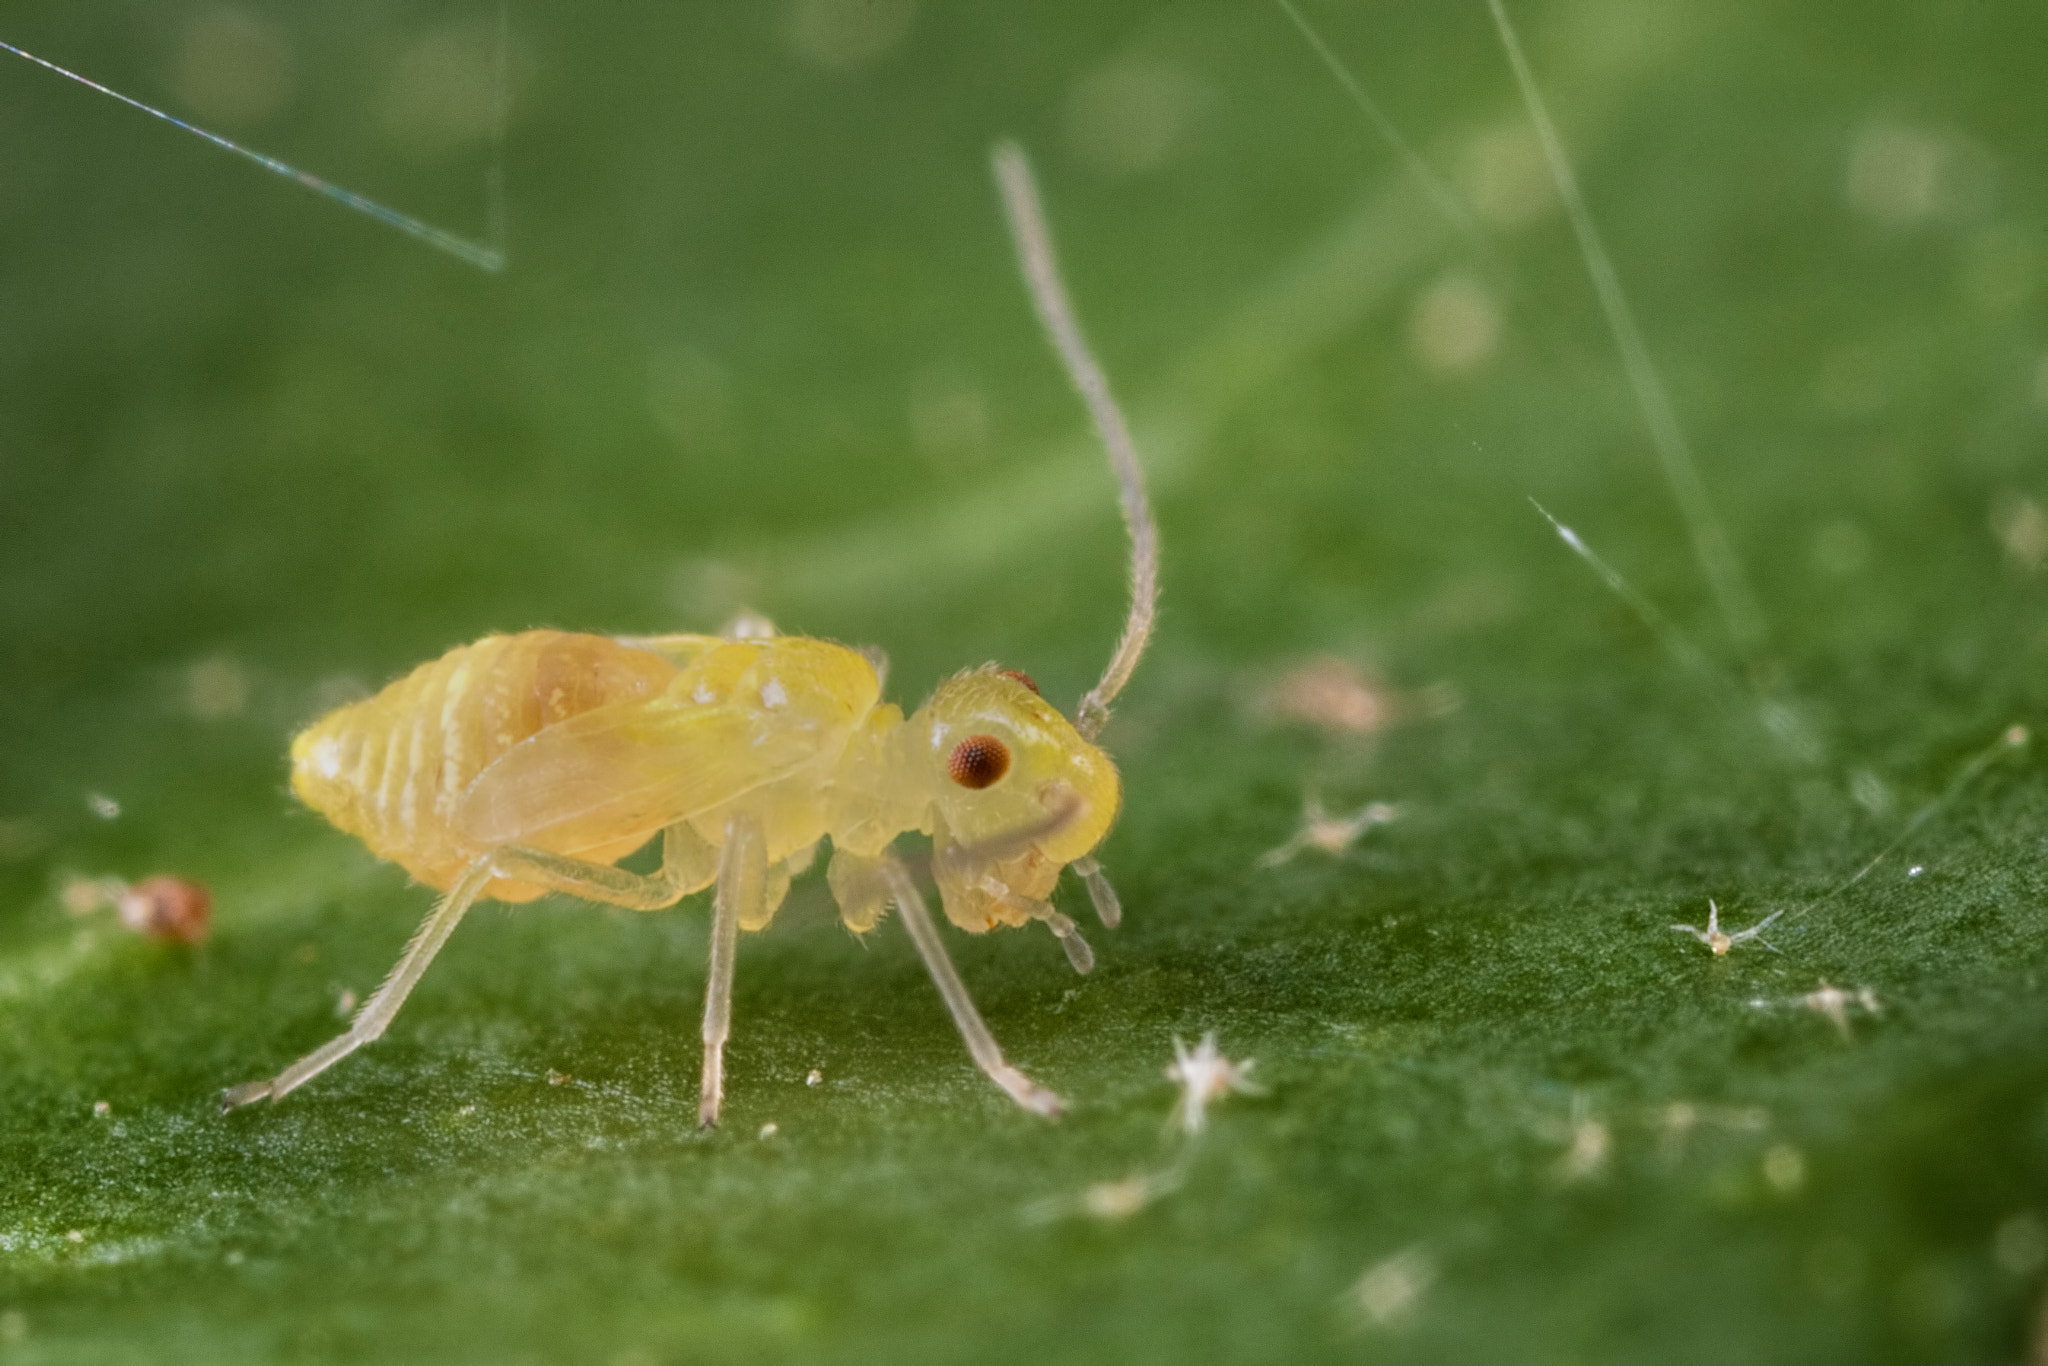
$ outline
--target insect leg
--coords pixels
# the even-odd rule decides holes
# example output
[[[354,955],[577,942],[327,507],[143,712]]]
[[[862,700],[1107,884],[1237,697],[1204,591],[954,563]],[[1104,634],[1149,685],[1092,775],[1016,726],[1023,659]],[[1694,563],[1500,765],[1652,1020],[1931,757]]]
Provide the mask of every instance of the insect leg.
[[[1104,927],[1113,930],[1119,925],[1122,915],[1120,900],[1098,861],[1091,856],[1074,861],[1071,866],[1084,880],[1093,905]]]
[[[768,890],[765,841],[758,822],[751,816],[736,813],[729,819],[717,874],[703,1030],[704,1053],[699,1117],[701,1127],[715,1127],[723,1096],[723,1049],[730,1032],[731,1000],[738,930],[741,921],[757,919]]]
[[[1066,954],[1073,969],[1079,974],[1085,975],[1092,971],[1095,962],[1092,950],[1080,933],[1074,921],[1055,909],[1048,903],[1038,902],[1032,906],[1036,917],[1044,921],[1057,938]]]
[[[270,1080],[249,1083],[226,1089],[221,1100],[223,1111],[267,1097],[276,1101],[361,1047],[379,1038],[449,936],[492,879],[493,872],[488,859],[471,864],[431,911],[385,982],[354,1017],[348,1031],[301,1059]]]
[[[1056,1117],[1064,1104],[1056,1094],[1036,1084],[1004,1059],[999,1047],[973,1003],[962,980],[951,963],[922,896],[906,869],[892,857],[881,860],[880,872],[919,951],[974,1060],[995,1083],[1027,1110],[1048,1118]]]
[[[612,866],[519,846],[504,848],[490,856],[496,874],[585,899],[643,911],[663,909],[710,883],[720,854],[685,821],[664,830],[662,867],[654,875],[640,875]]]

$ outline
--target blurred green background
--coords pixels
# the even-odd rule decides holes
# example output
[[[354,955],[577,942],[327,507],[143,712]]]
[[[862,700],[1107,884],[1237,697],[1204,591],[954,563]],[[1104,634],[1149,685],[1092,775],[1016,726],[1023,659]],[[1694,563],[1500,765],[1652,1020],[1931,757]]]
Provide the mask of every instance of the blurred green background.
[[[1864,880],[1824,901],[2009,724],[2044,720],[2048,259],[2039,5],[1528,0],[1515,13],[1771,635],[1741,660],[1697,572],[1483,7],[1304,0],[1305,11],[1474,212],[1483,250],[1443,223],[1279,11],[1263,3],[778,3],[515,7],[507,174],[512,269],[492,279],[20,61],[0,64],[0,1361],[712,1361],[2013,1361],[2028,1359],[2048,1250],[2048,936],[2040,769],[2008,752]],[[294,726],[460,641],[537,624],[613,632],[712,628],[743,603],[797,631],[884,646],[906,703],[952,669],[1000,658],[1068,706],[1099,670],[1123,606],[1113,491],[1017,283],[984,158],[1001,134],[1034,150],[1080,310],[1133,411],[1154,472],[1166,552],[1162,631],[1106,741],[1126,767],[1128,811],[1103,852],[1129,913],[1081,980],[1042,933],[951,940],[990,1023],[1017,1061],[1075,1103],[1057,1126],[1025,1117],[975,1074],[898,928],[850,944],[814,881],[741,953],[726,1129],[694,1130],[703,912],[632,917],[559,901],[472,916],[384,1041],[280,1105],[219,1117],[217,1088],[272,1071],[338,1029],[337,998],[374,987],[430,898],[289,800],[281,755]],[[496,13],[487,3],[85,1],[12,7],[0,36],[458,232],[483,229]],[[1086,1214],[1084,1191],[1169,1164],[1170,1040],[1213,1030],[1269,1091],[1223,1104],[1175,1190],[1121,1219]],[[218,902],[211,943],[177,950],[63,908],[68,878],[200,878]],[[1531,494],[1580,531],[1727,671],[1718,684],[1686,672],[1529,509]],[[1345,852],[1262,867],[1314,790],[1335,810],[1387,800],[1401,815]],[[1720,960],[1668,925],[1702,921],[1711,895],[1738,927],[1784,911],[1768,938]],[[1847,1038],[1796,999],[1826,983],[1875,993]],[[1321,658],[1325,717],[1302,721],[1301,665]]]

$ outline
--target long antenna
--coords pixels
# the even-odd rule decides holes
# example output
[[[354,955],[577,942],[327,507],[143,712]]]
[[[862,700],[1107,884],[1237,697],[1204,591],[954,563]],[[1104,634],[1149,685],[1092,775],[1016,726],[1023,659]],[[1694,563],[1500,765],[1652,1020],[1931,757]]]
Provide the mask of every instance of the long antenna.
[[[504,270],[508,259],[502,247],[502,169],[494,165],[489,191],[491,202],[490,243],[482,243],[460,237],[180,118],[1,40],[0,49],[182,130],[326,198],[369,217],[491,274]],[[502,101],[504,88],[500,74],[499,97]],[[501,10],[501,41],[505,21]],[[502,104],[499,127],[502,139]]]
[[[1083,337],[1064,286],[1029,161],[1020,145],[1007,140],[994,146],[992,160],[1024,278],[1043,325],[1091,415],[1120,486],[1121,509],[1131,544],[1130,611],[1109,665],[1099,683],[1079,702],[1075,724],[1081,736],[1093,740],[1108,720],[1111,702],[1126,685],[1148,643],[1156,612],[1158,555],[1157,534],[1135,445],[1105,375]]]

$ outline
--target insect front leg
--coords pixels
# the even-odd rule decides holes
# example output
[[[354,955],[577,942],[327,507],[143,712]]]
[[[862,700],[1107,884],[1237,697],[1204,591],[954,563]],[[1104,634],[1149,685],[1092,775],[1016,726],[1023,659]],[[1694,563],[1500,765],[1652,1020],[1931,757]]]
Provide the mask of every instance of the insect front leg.
[[[357,1050],[381,1036],[423,973],[494,875],[490,860],[482,858],[465,870],[424,921],[386,981],[356,1015],[345,1033],[304,1057],[270,1080],[248,1083],[227,1089],[222,1096],[223,1111],[267,1097],[275,1101]]]
[[[729,818],[717,871],[706,1000],[702,1034],[704,1049],[699,1118],[701,1127],[713,1127],[717,1123],[723,1092],[723,1050],[730,1031],[731,999],[739,925],[743,920],[753,923],[764,918],[768,884],[765,838],[756,818],[738,812]]]
[[[495,870],[501,876],[586,899],[642,911],[663,909],[711,883],[721,855],[686,822],[678,822],[663,831],[663,865],[654,875],[640,875],[612,866],[519,846],[500,849],[490,857]]]
[[[907,870],[894,858],[883,858],[879,870],[918,949],[975,1062],[1000,1087],[1024,1108],[1049,1119],[1057,1116],[1064,1105],[1059,1096],[1031,1081],[1024,1073],[1006,1061],[949,958],[922,895]]]

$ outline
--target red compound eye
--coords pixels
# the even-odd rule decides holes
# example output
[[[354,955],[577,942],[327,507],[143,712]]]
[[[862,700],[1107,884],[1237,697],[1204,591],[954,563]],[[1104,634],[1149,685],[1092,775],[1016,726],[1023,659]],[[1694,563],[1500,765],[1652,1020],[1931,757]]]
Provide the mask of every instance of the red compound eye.
[[[948,761],[948,774],[954,782],[969,789],[984,789],[999,781],[1008,771],[1011,760],[1009,749],[999,739],[988,735],[973,735],[960,742],[953,750]]]
[[[1011,679],[1021,684],[1035,694],[1039,694],[1040,690],[1033,679],[1023,671],[1011,669],[1003,669],[998,671],[1000,675]]]

